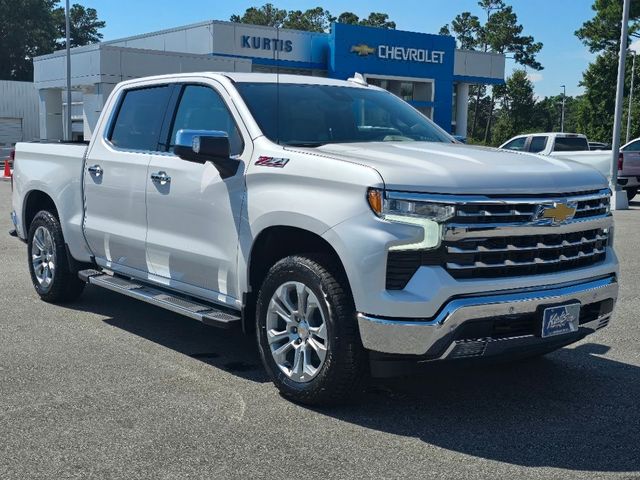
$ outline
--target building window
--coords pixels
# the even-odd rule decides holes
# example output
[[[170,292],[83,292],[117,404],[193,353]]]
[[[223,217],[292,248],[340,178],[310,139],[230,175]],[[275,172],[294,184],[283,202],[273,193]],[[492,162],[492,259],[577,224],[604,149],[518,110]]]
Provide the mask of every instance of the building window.
[[[369,84],[377,86],[384,89],[409,102],[413,101],[420,102],[433,102],[433,82],[428,80],[395,79],[391,77],[387,78],[375,76],[367,76],[366,79]]]
[[[423,114],[430,119],[433,119],[433,107],[416,107],[418,111],[419,111]]]

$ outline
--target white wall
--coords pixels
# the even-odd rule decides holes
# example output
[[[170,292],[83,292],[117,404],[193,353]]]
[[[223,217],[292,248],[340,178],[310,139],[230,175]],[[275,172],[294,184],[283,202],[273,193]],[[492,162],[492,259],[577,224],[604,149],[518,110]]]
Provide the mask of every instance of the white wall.
[[[39,138],[38,96],[37,91],[33,83],[29,82],[0,81],[0,118],[18,118],[22,119],[22,138],[17,140],[23,141],[27,141]]]

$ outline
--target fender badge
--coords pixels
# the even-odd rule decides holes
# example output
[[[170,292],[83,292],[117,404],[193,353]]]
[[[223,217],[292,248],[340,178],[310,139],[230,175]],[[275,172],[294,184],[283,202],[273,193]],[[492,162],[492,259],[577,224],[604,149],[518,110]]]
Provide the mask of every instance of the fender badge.
[[[281,158],[264,156],[260,156],[255,163],[255,165],[259,166],[279,168],[283,168],[289,162],[289,158]]]

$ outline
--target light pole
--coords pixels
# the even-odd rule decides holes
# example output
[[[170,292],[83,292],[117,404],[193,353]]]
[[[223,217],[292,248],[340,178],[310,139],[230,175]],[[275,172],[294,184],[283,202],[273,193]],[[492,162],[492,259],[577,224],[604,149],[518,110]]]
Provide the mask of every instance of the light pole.
[[[560,85],[563,89],[562,103],[561,112],[561,131],[563,134],[564,130],[565,108],[566,92],[566,86],[564,85]]]
[[[617,181],[619,148],[620,146],[621,121],[623,105],[625,62],[627,49],[628,35],[628,23],[630,4],[630,0],[624,0],[621,29],[618,70],[613,132],[612,143],[612,151],[610,177],[610,187],[614,194],[612,207],[616,209],[624,209],[628,208],[628,204],[626,192],[620,188]]]
[[[71,75],[70,52],[70,15],[69,0],[66,0],[65,23],[66,21],[66,83],[67,91],[66,96],[67,100],[66,119],[66,140],[71,142],[72,136],[71,104],[72,103],[71,84]]]

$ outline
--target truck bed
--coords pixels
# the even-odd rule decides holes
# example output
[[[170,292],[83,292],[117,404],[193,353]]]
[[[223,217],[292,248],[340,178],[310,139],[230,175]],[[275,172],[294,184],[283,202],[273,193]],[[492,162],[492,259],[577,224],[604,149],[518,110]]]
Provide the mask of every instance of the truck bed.
[[[552,152],[549,156],[565,160],[571,160],[596,168],[605,178],[609,179],[611,176],[611,170],[612,154],[611,149],[607,151],[584,151],[562,152]]]

